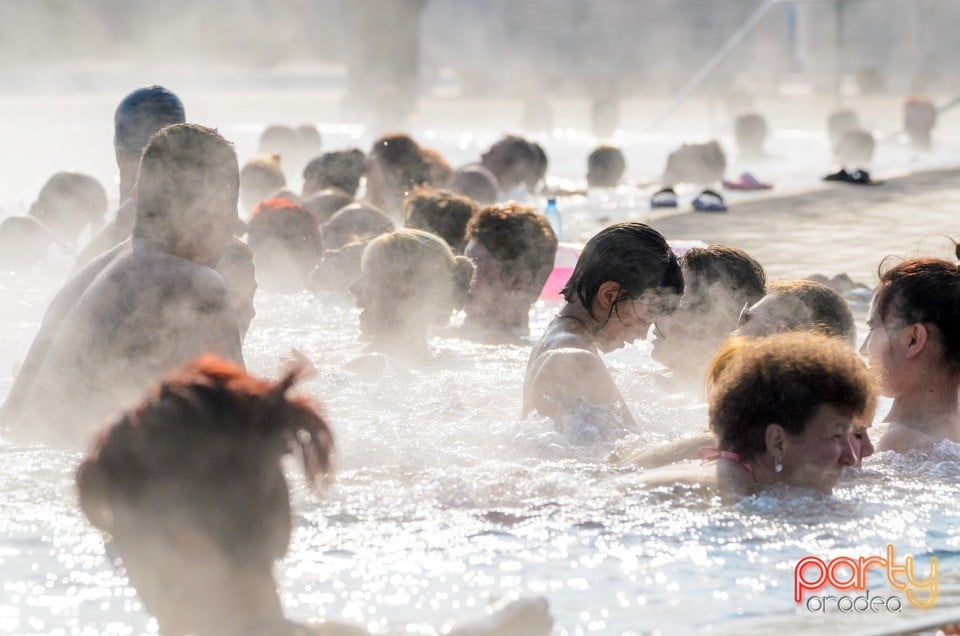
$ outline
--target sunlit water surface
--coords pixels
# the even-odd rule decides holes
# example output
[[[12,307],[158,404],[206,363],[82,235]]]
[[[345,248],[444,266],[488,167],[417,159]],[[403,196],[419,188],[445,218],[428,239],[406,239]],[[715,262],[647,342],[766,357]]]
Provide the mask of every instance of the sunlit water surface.
[[[614,420],[595,428],[574,417],[560,434],[548,421],[518,418],[527,348],[482,346],[451,339],[434,339],[435,362],[421,371],[390,364],[380,373],[361,378],[344,367],[363,350],[357,336],[357,313],[347,298],[306,294],[285,296],[261,292],[245,351],[250,370],[272,377],[289,349],[297,347],[314,360],[320,373],[302,389],[326,405],[339,447],[337,478],[321,496],[305,493],[292,472],[299,517],[290,554],[277,570],[290,616],[307,620],[335,617],[366,625],[375,632],[433,633],[457,618],[477,617],[496,599],[528,594],[548,596],[559,634],[790,632],[891,625],[887,614],[813,616],[797,608],[792,597],[793,567],[802,556],[882,555],[888,542],[925,567],[930,554],[941,559],[941,609],[960,605],[960,446],[948,443],[913,457],[875,456],[830,499],[795,494],[755,497],[728,508],[680,488],[649,491],[633,471],[613,468],[605,460],[617,440],[657,442],[705,427],[705,409],[696,395],[666,395],[652,376],[659,369],[642,342],[607,357],[639,425],[639,431],[623,431]],[[132,590],[104,557],[101,539],[80,517],[72,481],[81,450],[34,445],[0,435],[0,630],[21,634],[135,634],[157,631]],[[647,200],[666,153],[680,142],[678,137],[621,133],[613,141],[625,148],[630,186],[562,201],[568,240],[584,239],[608,221],[647,216]],[[34,274],[0,273],[0,291],[5,309],[0,327],[0,396],[5,396],[48,302],[69,272],[70,258],[55,254]],[[757,176],[787,190],[813,187],[830,165],[824,134],[788,130],[775,133],[767,150],[782,157],[752,169]],[[539,137],[550,157],[554,185],[581,188],[584,158],[598,140],[577,131],[561,130]],[[500,132],[467,132],[414,129],[415,136],[444,153],[454,165],[475,158]],[[960,150],[947,146],[921,158],[892,142],[880,145],[876,162],[880,174],[960,163]],[[47,175],[38,173],[3,188],[7,212],[21,212]],[[261,125],[225,121],[219,128],[236,143],[242,160],[252,154]],[[361,126],[322,126],[326,148],[370,144]],[[534,311],[531,333],[539,334],[557,308],[540,304]],[[881,572],[870,576],[872,593],[892,594]],[[99,124],[107,141],[112,102]],[[687,206],[694,191],[681,191],[681,206]],[[91,172],[111,174],[108,161]]]
[[[290,555],[277,568],[285,602],[292,617],[309,620],[333,617],[361,623],[376,632],[431,633],[459,617],[480,616],[495,599],[531,594],[549,597],[559,634],[602,633],[819,631],[826,622],[847,628],[890,624],[887,614],[813,616],[792,601],[792,570],[801,556],[882,555],[890,542],[901,555],[915,554],[924,569],[931,554],[941,559],[941,609],[960,604],[960,476],[960,445],[946,443],[918,457],[876,456],[829,499],[794,493],[755,497],[728,508],[684,488],[647,490],[634,471],[612,468],[605,460],[617,437],[658,441],[704,426],[705,413],[695,396],[665,395],[650,374],[657,369],[644,342],[615,353],[608,360],[641,427],[632,434],[569,423],[563,435],[543,420],[517,418],[527,348],[482,346],[451,339],[434,339],[435,363],[421,371],[388,364],[383,373],[361,379],[343,367],[360,353],[355,310],[344,298],[306,294],[285,296],[258,293],[258,313],[246,342],[247,365],[257,374],[274,375],[285,351],[297,346],[316,362],[319,373],[302,388],[326,406],[339,446],[337,478],[321,496],[306,493],[292,470],[298,519]],[[157,630],[133,591],[105,557],[100,536],[80,517],[72,480],[80,450],[35,445],[0,437],[0,631],[22,634],[138,634]],[[44,273],[25,276],[0,275],[0,291],[8,308],[0,335],[2,394],[10,389],[14,361],[22,359],[44,309],[70,263],[55,258]],[[535,309],[532,332],[538,333],[557,308],[543,304]],[[872,594],[893,594],[881,573],[871,574]]]

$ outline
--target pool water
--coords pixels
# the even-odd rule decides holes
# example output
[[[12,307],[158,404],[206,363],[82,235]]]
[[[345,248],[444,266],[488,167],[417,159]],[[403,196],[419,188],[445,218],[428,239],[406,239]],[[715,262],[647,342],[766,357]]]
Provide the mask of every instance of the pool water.
[[[704,428],[706,415],[699,395],[666,394],[657,382],[649,344],[641,341],[606,357],[639,426],[625,432],[613,418],[570,418],[559,433],[549,421],[518,417],[528,347],[478,345],[453,339],[433,340],[434,362],[419,371],[388,363],[381,372],[359,376],[346,368],[360,353],[356,310],[348,298],[307,293],[283,295],[260,292],[244,355],[252,372],[273,377],[289,349],[298,348],[314,361],[319,373],[301,388],[326,406],[338,443],[337,477],[322,495],[307,493],[291,471],[298,517],[290,553],[277,570],[289,616],[302,620],[343,619],[365,625],[373,632],[436,633],[456,619],[481,616],[492,601],[522,595],[547,596],[560,634],[817,633],[827,630],[888,629],[896,618],[885,613],[809,613],[793,601],[793,568],[803,556],[880,556],[891,543],[901,556],[914,555],[922,571],[931,555],[938,557],[941,577],[938,611],[960,607],[960,445],[946,442],[909,458],[885,453],[871,458],[828,498],[781,491],[725,507],[686,488],[648,489],[634,470],[615,468],[605,460],[618,443],[659,442]],[[158,630],[121,574],[105,558],[100,536],[80,517],[72,478],[83,449],[33,444],[0,431],[0,632],[23,634],[142,634]],[[626,153],[632,185],[559,202],[571,240],[582,240],[607,221],[648,217],[647,200],[666,152],[683,140],[675,134],[618,134]],[[27,274],[0,273],[0,396],[6,395],[49,301],[70,270],[70,257],[53,254],[40,270]],[[767,149],[786,158],[754,173],[782,189],[814,187],[830,165],[823,133],[787,129],[776,134]],[[580,187],[584,158],[597,140],[581,131],[560,129],[543,137],[555,185]],[[442,128],[413,130],[414,136],[444,153],[454,165],[472,158],[500,133],[492,129],[466,133]],[[947,147],[921,160],[894,144],[877,150],[880,173],[959,163],[960,151]],[[45,177],[59,167],[0,187],[0,206],[18,213]],[[262,124],[236,120],[221,123],[220,130],[237,143],[242,160],[251,153]],[[323,128],[326,148],[370,144],[361,126],[333,125]],[[541,301],[532,314],[531,333],[540,334],[558,306]],[[871,594],[894,595],[881,572],[870,574]],[[103,99],[103,121],[109,122],[113,102]],[[907,607],[902,617],[923,615]],[[694,193],[681,190],[681,205]],[[110,175],[108,162],[97,169]]]
[[[888,454],[873,457],[829,499],[794,493],[755,497],[728,508],[683,488],[647,490],[634,470],[613,468],[605,459],[624,432],[571,423],[562,435],[543,419],[517,417],[527,348],[477,345],[453,339],[433,340],[434,362],[421,371],[388,364],[381,374],[360,378],[344,367],[362,351],[356,328],[357,312],[344,297],[310,294],[278,295],[259,292],[256,317],[245,345],[249,368],[273,376],[287,350],[298,347],[316,363],[319,374],[301,388],[326,406],[339,446],[336,479],[321,496],[306,493],[292,470],[298,519],[290,553],[277,569],[290,616],[305,620],[333,617],[367,625],[373,632],[431,633],[458,617],[478,616],[497,598],[534,594],[548,596],[559,633],[727,633],[818,630],[825,622],[845,628],[887,624],[887,614],[852,616],[834,611],[823,617],[798,609],[792,598],[793,567],[803,556],[882,555],[888,542],[925,567],[928,555],[938,556],[942,581],[938,609],[960,605],[960,445],[946,443],[909,459]],[[80,450],[36,445],[0,437],[0,482],[4,491],[0,519],[0,630],[20,634],[137,634],[157,631],[130,587],[104,556],[100,536],[80,518],[72,481]],[[695,395],[665,395],[657,386],[647,343],[637,343],[607,357],[640,427],[626,438],[660,441],[704,426],[705,412]],[[58,278],[48,272],[28,281],[35,292],[24,297],[23,278],[3,277],[0,290],[10,301],[1,346],[7,360],[21,358]],[[532,330],[538,334],[557,307],[541,303],[534,312]],[[891,595],[883,576],[873,572],[871,592]],[[3,392],[9,388],[14,370],[2,368]]]

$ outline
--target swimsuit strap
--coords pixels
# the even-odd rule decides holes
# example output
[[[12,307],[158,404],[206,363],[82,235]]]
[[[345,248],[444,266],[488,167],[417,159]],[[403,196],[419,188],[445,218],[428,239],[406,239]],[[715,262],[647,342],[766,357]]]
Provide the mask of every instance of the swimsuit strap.
[[[721,459],[726,459],[734,462],[740,465],[748,473],[752,473],[752,467],[749,463],[742,462],[740,456],[734,452],[720,449],[716,447],[706,446],[698,448],[698,455],[703,463]]]

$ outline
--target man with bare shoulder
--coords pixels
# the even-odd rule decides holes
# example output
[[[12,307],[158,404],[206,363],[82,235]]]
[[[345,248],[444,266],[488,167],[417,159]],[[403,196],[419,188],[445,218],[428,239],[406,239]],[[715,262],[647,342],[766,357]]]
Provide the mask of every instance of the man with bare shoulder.
[[[152,138],[143,153],[137,186],[136,217],[132,239],[101,255],[69,282],[53,301],[0,415],[4,425],[19,424],[40,432],[45,429],[59,436],[79,433],[121,407],[166,374],[202,353],[213,353],[242,364],[240,330],[224,279],[213,269],[230,245],[237,217],[238,165],[233,146],[213,130],[188,123],[165,127]]]
[[[600,355],[614,350],[637,339],[645,339],[652,323],[660,316],[671,313],[675,309],[684,288],[680,264],[663,236],[646,224],[631,222],[615,224],[603,230],[588,241],[562,294],[566,302],[531,353],[524,385],[523,416],[535,410],[562,426],[566,417],[575,412],[582,413],[582,407],[597,407],[607,414],[612,409],[625,426],[631,427],[635,421]]]

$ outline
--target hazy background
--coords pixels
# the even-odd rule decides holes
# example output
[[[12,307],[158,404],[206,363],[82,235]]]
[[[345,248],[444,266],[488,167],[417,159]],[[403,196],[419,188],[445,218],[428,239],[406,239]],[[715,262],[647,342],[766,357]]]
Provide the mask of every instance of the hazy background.
[[[109,87],[128,68],[177,69],[184,74],[222,70],[222,84],[241,80],[228,71],[245,68],[262,80],[265,73],[283,71],[300,82],[322,83],[347,74],[376,76],[411,64],[422,94],[451,89],[467,95],[519,96],[539,89],[562,95],[604,90],[623,95],[664,95],[674,93],[763,1],[759,0],[240,0],[2,0],[0,10],[0,91],[29,89],[66,90]],[[715,90],[735,80],[754,89],[775,90],[802,82],[820,91],[833,91],[835,70],[842,73],[846,89],[866,92],[956,90],[960,83],[955,63],[960,56],[960,2],[953,0],[800,0],[774,6],[707,85]],[[352,87],[362,93],[364,80],[354,77]],[[70,68],[69,79],[58,72]]]

